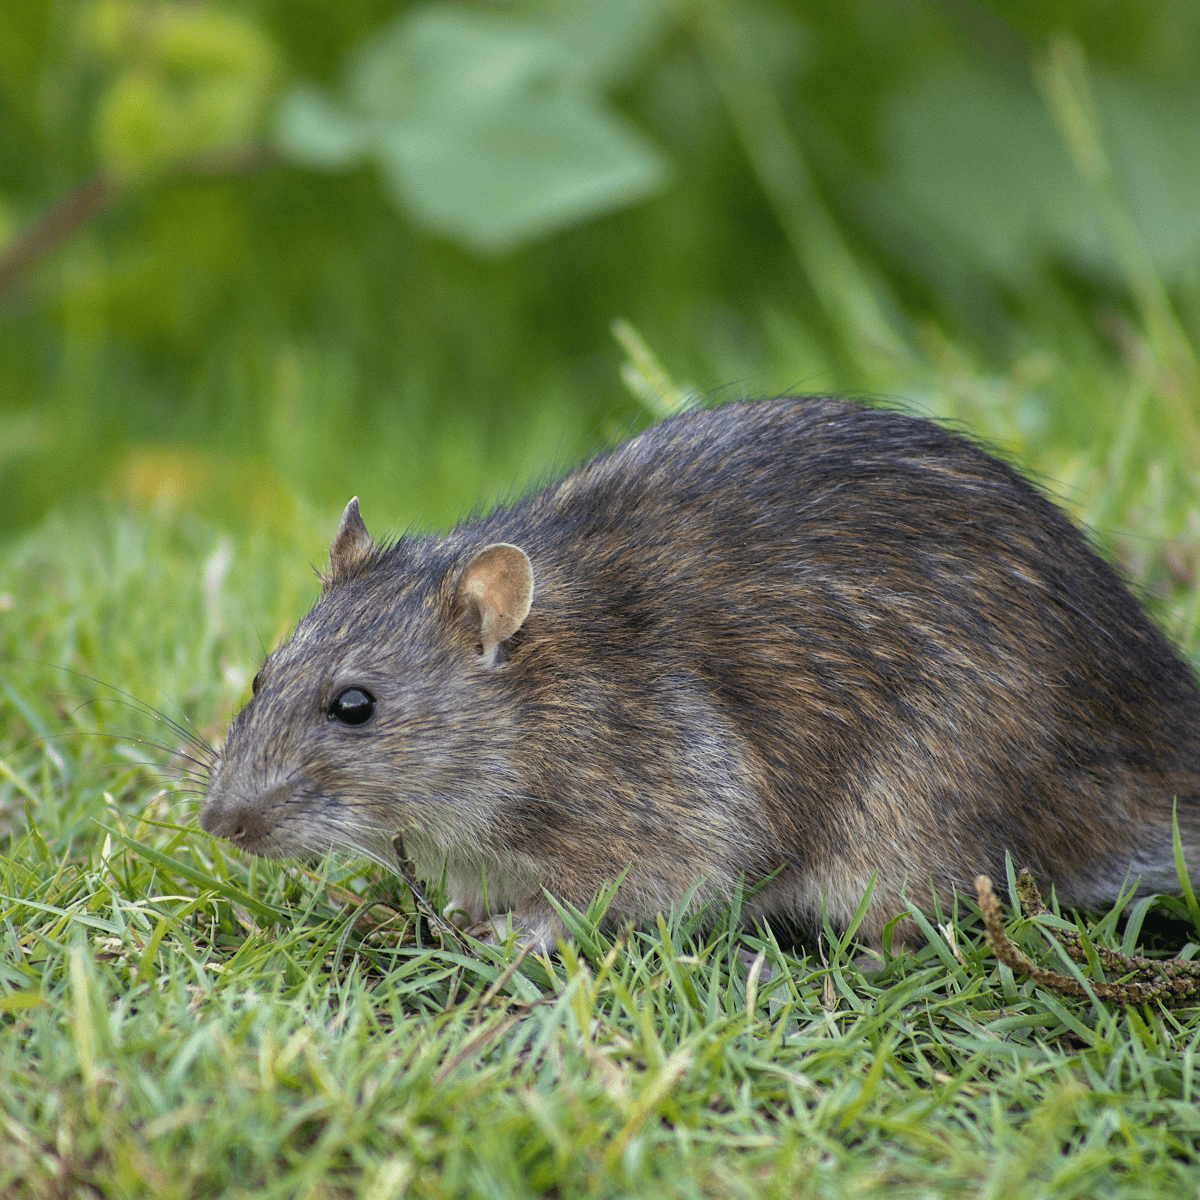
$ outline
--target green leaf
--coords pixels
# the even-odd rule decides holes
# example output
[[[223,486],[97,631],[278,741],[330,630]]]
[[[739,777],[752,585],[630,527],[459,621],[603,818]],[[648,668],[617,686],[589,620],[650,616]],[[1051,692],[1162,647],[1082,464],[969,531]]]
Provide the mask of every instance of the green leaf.
[[[924,75],[914,87],[894,98],[886,110],[884,134],[897,185],[915,207],[994,272],[1018,283],[1042,255],[1051,253],[1095,274],[1117,276],[1119,267],[1105,235],[1098,197],[1076,168],[1032,83],[988,74],[943,71]],[[1200,95],[1194,89],[1152,92],[1102,78],[1096,85],[1103,144],[1117,170],[1119,190],[1153,263],[1169,280],[1192,268],[1200,251],[1200,206],[1195,205],[1195,181],[1200,175]]]
[[[94,114],[93,133],[98,157],[107,170],[125,180],[144,179],[187,158],[246,144],[257,138],[275,85],[277,53],[271,41],[252,19],[211,6],[163,4],[149,8],[124,0],[113,0],[107,17],[83,39],[84,48],[118,68],[101,95]]]
[[[369,145],[363,125],[330,100],[318,89],[305,84],[294,88],[286,95],[276,116],[275,133],[275,147],[295,161],[314,168],[337,169],[352,165],[362,157]]]
[[[409,14],[360,47],[349,66],[344,110],[308,87],[291,91],[278,114],[275,144],[284,153],[312,167],[341,168],[363,155],[378,161],[394,201],[422,225],[485,252],[494,252],[645,198],[663,186],[668,171],[664,158],[605,105],[588,74],[589,69],[543,26],[449,7],[432,7]]]
[[[970,75],[945,73],[925,75],[914,88],[894,101],[887,114],[885,132],[899,189],[928,217],[997,274],[1016,279],[1028,272],[1038,249],[1065,250],[1092,263],[1108,261],[1098,208],[1085,182],[1078,176],[1033,84],[975,73]]]
[[[576,3],[553,7],[547,14],[545,27],[550,34],[568,53],[576,69],[589,79],[600,85],[608,84],[620,79],[666,24],[670,14],[669,6],[661,0],[577,0]]]

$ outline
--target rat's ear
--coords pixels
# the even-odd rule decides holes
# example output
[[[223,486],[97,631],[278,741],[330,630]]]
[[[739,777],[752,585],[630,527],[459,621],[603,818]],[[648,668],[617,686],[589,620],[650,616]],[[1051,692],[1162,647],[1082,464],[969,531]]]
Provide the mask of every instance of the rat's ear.
[[[358,498],[354,496],[346,507],[330,551],[330,574],[326,583],[348,576],[376,548],[359,513]]]
[[[530,610],[533,592],[533,575],[529,558],[521,548],[508,543],[494,543],[479,551],[463,571],[456,592],[456,606],[463,614],[464,621],[476,631],[486,665],[495,664],[497,647],[519,629]]]

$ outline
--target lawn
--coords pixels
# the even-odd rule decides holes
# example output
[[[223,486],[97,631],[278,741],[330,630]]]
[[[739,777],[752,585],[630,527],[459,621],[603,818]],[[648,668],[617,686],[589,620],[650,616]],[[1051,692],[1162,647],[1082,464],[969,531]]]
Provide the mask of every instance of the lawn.
[[[1083,999],[1064,996],[995,960],[973,895],[918,920],[925,940],[873,967],[850,936],[798,942],[725,911],[665,913],[644,929],[605,926],[602,905],[566,916],[572,937],[548,959],[450,937],[426,920],[402,881],[359,859],[302,865],[245,858],[197,828],[206,765],[265,655],[313,603],[341,508],[356,493],[375,533],[438,527],[523,489],[683,404],[802,391],[854,395],[952,423],[1031,473],[1088,531],[1193,666],[1200,665],[1200,242],[1195,47],[1192,7],[1115,1],[1104,20],[1067,0],[972,7],[586,0],[556,5],[22,2],[0,12],[0,1100],[0,1196],[827,1197],[1175,1197],[1200,1194],[1199,1008],[1099,1001],[1089,989],[1114,971],[1060,952],[1072,927],[1088,947],[1191,958],[1200,947],[1192,900],[1123,899],[1110,913],[1020,915],[1013,878],[994,880],[1011,939],[1038,963],[1082,982]],[[548,155],[519,172],[475,152],[528,117],[553,145],[592,145],[592,158]],[[465,101],[413,114],[370,107],[380,78],[415,79]],[[544,82],[471,107],[479,65],[502,61]],[[395,145],[442,145],[470,187],[436,187]],[[558,207],[521,189],[526,175],[553,182]]]
[[[5,756],[0,762],[3,946],[0,962],[1,1183],[10,1195],[650,1195],[1179,1196],[1200,1188],[1200,1115],[1193,1098],[1200,1011],[1066,999],[1014,975],[987,951],[972,897],[922,923],[928,942],[865,975],[855,946],[827,929],[817,945],[780,944],[770,929],[740,929],[736,912],[662,917],[655,928],[602,932],[586,913],[573,916],[574,938],[555,959],[523,958],[514,946],[453,945],[419,919],[406,887],[362,862],[331,861],[316,869],[242,858],[194,826],[203,773],[189,765],[193,738],[218,739],[264,650],[315,597],[319,538],[274,530],[230,535],[165,502],[147,513],[96,501],[61,509],[10,548],[0,579],[5,618]],[[1152,576],[1178,540],[1153,534],[1186,513],[1186,496],[1125,488],[1094,463],[1077,469],[1076,506],[1108,504]],[[1134,950],[1156,906],[1144,900],[1086,920],[1094,944]],[[1009,910],[1009,932],[1040,962],[1064,970],[1044,930]],[[1154,601],[1160,617],[1195,636],[1196,592],[1179,587]],[[1159,923],[1156,946],[1193,953],[1186,925]]]

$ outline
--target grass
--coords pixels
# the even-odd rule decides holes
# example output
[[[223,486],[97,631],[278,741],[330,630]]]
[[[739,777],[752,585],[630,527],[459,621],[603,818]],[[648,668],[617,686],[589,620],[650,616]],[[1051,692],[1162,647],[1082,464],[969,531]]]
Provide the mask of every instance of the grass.
[[[1131,1009],[1059,998],[1013,976],[988,955],[971,901],[924,924],[929,942],[868,975],[830,929],[817,947],[780,946],[769,930],[740,931],[732,912],[707,929],[676,914],[650,928],[606,934],[585,914],[574,917],[574,941],[557,960],[521,959],[514,947],[445,947],[416,921],[406,890],[360,862],[328,862],[319,870],[239,858],[195,828],[196,791],[171,758],[180,740],[140,699],[215,738],[243,697],[258,658],[317,594],[304,562],[320,562],[336,516],[302,511],[234,537],[167,506],[143,514],[99,502],[60,510],[9,550],[0,569],[5,699],[0,740],[0,1194],[18,1196],[843,1196],[1178,1196],[1200,1192],[1199,1010]],[[1104,513],[1108,543],[1146,585],[1153,609],[1180,640],[1195,639],[1196,582],[1179,579],[1195,487],[1141,414],[1131,430],[1100,436],[1089,460],[1063,458],[1052,440],[1024,439],[1026,462],[1061,480],[1076,514]],[[1028,394],[1021,374],[990,380],[957,365],[929,385],[967,422],[986,399],[990,437],[1010,443]],[[1133,948],[1152,905],[1145,901],[1087,921],[1096,944]],[[1062,969],[1038,925],[1012,916],[1010,932],[1029,954]]]
[[[828,930],[827,965],[727,923],[708,935],[677,919],[609,940],[585,916],[576,922],[577,943],[554,962],[515,958],[512,948],[480,948],[478,957],[413,941],[416,929],[388,890],[344,867],[322,875],[230,859],[195,831],[134,822],[128,841],[115,810],[85,856],[58,860],[34,826],[6,864],[4,924],[3,1184],[14,1193],[136,1195],[734,1195],[1182,1195],[1197,1188],[1196,1016],[1073,1004],[1020,984],[988,958],[967,912],[950,914],[923,949],[865,977]],[[1113,921],[1092,926],[1096,939],[1115,937]],[[338,901],[362,890],[363,906]]]
[[[575,922],[576,944],[555,961],[520,960],[511,947],[478,948],[478,957],[413,941],[416,930],[387,888],[344,867],[321,875],[230,859],[195,831],[134,822],[128,841],[114,810],[86,853],[59,860],[33,826],[6,863],[0,1089],[5,1150],[0,1178],[9,1194],[200,1195],[746,1195],[1188,1195],[1199,1185],[1195,1013],[1115,1012],[1060,1000],[1018,982],[988,958],[968,911],[947,915],[926,946],[867,977],[827,930],[826,964],[727,923],[707,935],[678,919],[609,940],[584,916]],[[1112,921],[1092,926],[1098,940],[1115,936]],[[362,906],[339,900],[361,890]]]
[[[572,917],[573,942],[555,959],[522,958],[514,947],[445,947],[417,920],[404,887],[359,862],[329,861],[318,870],[240,858],[196,829],[197,780],[180,771],[180,736],[158,713],[218,739],[264,653],[311,602],[337,512],[311,508],[284,482],[225,530],[198,519],[186,483],[190,459],[145,451],[127,502],[73,501],[4,549],[0,570],[0,1196],[358,1196],[755,1197],[1173,1197],[1200,1194],[1199,1009],[1123,1008],[1057,997],[1019,978],[989,956],[971,900],[921,922],[927,942],[864,975],[853,947],[827,929],[817,947],[781,946],[768,929],[741,931],[732,910],[702,928],[695,917],[667,914],[652,928],[603,933],[592,914]],[[897,352],[865,277],[848,271],[835,228],[788,209],[806,172],[746,54],[709,30],[704,46],[736,108],[748,155],[812,288],[832,315],[851,380],[969,428],[1044,479],[1141,589],[1152,612],[1195,663],[1200,626],[1199,375],[1192,347],[1129,249],[1129,308],[1106,310],[1107,350],[1062,288],[1038,291],[1030,329],[1003,371],[990,371],[932,325],[908,324]],[[1092,943],[1130,951],[1149,937],[1152,900],[1083,918]],[[682,395],[629,325],[618,325],[628,381],[644,403]],[[1029,955],[1063,969],[1047,938],[1055,919],[1023,920],[1011,913],[1010,934]],[[524,446],[538,474],[567,419],[536,422]],[[783,371],[799,321],[767,313]],[[235,514],[250,484],[219,477]],[[313,396],[351,394],[336,380],[306,384]],[[1163,934],[1174,951],[1194,933],[1186,922]],[[356,455],[333,456],[344,471],[363,467]],[[328,466],[317,438],[304,450]],[[399,527],[417,511],[385,514]]]

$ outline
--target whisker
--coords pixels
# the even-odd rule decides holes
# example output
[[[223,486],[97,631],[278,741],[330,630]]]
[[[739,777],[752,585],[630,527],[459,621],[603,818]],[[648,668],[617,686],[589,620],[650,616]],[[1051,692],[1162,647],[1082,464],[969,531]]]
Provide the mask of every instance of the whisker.
[[[173,758],[181,758],[192,763],[197,768],[206,775],[211,772],[211,765],[191,757],[174,745],[145,735],[116,733],[108,730],[95,730],[73,729],[51,734],[39,735],[18,743],[11,748],[13,753],[41,745],[48,746],[55,741],[72,738],[101,738],[124,743],[152,746]]]
[[[16,749],[22,749],[40,742],[46,743],[60,738],[77,737],[104,737],[116,741],[153,746],[171,757],[187,761],[206,776],[210,774],[215,764],[217,756],[213,755],[212,759],[196,757],[186,752],[181,746],[144,734],[123,734],[104,729],[87,730],[75,728],[55,734],[41,736],[20,744]],[[188,741],[188,747],[207,756],[210,751],[196,747],[194,742]],[[94,701],[87,701],[72,711],[73,714]]]
[[[178,783],[192,784],[199,795],[207,794],[212,767],[193,758],[170,744],[139,735],[113,733],[108,731],[74,729],[55,734],[37,736],[19,744],[12,751],[18,752],[42,745],[50,749],[50,743],[67,738],[99,738],[119,743],[117,760],[107,764],[113,769],[130,766],[166,775],[166,781],[173,786]],[[153,748],[166,756],[165,762],[155,758],[130,755],[129,747]],[[178,759],[193,765],[188,767],[173,761]]]
[[[176,702],[171,701],[186,722],[186,726],[129,692],[99,678],[73,668],[43,661],[42,665],[85,679],[107,690],[120,697],[130,709],[165,724],[179,736],[199,750],[215,757],[216,751],[196,730],[181,707]]]
[[[173,733],[197,753],[214,759],[218,756],[215,749],[180,725],[151,706],[121,698],[117,701],[134,713],[148,717],[157,723],[163,724]],[[86,706],[99,702],[100,697],[94,697],[83,702],[72,711],[72,716]]]

